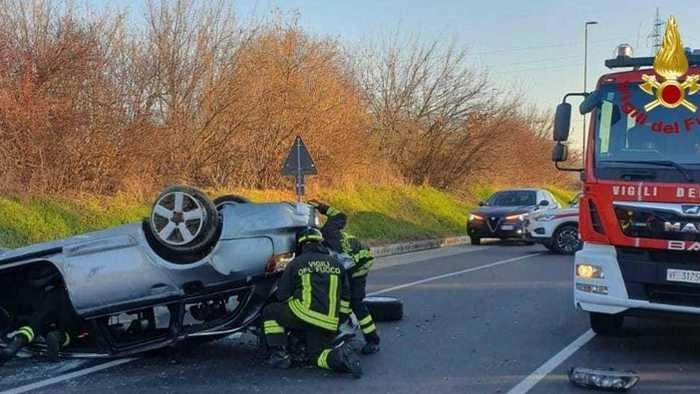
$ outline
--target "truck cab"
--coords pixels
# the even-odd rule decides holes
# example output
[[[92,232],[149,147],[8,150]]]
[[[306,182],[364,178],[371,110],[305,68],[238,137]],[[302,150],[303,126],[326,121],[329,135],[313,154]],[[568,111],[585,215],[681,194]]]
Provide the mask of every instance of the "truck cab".
[[[594,92],[568,94],[558,107],[555,119],[553,162],[562,170],[575,170],[559,165],[567,159],[571,105],[566,101],[573,96],[582,96],[581,114],[590,114],[590,126],[587,132],[581,174],[583,193],[580,203],[580,231],[584,246],[575,256],[574,283],[574,301],[576,308],[590,313],[591,327],[598,334],[619,334],[626,315],[700,315],[700,182],[700,61],[700,57],[683,47],[675,20],[671,18],[668,23],[663,45],[654,58],[630,58],[628,47],[621,48],[619,56],[605,62],[610,69],[626,69],[601,76]]]

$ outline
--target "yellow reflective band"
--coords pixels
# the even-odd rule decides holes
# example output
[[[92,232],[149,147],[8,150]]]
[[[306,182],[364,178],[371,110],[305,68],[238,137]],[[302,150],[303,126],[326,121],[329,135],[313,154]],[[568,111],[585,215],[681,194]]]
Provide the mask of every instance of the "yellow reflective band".
[[[283,328],[281,327],[277,328],[265,327],[264,331],[266,335],[273,334],[284,334],[285,332]]]
[[[331,349],[327,349],[322,351],[317,360],[317,366],[324,369],[329,369],[327,358],[331,351]]]
[[[329,280],[330,280],[329,289],[329,300],[328,315],[331,319],[337,316],[337,307],[338,285],[338,275],[330,275]]]
[[[309,241],[323,241],[323,240],[322,236],[314,235],[307,235],[309,236],[304,236],[299,239],[298,242],[298,243],[302,244],[301,243]]]
[[[347,307],[340,306],[340,313],[343,314],[348,314],[352,312],[351,308]]]
[[[363,327],[362,330],[363,334],[368,334],[373,332],[376,331],[376,327],[375,324],[371,324],[371,325],[367,327]]]
[[[318,327],[326,329],[330,331],[336,331],[338,326],[338,319],[336,318],[331,319],[326,315],[319,313],[309,309],[304,309],[300,301],[296,299],[292,299],[288,304],[293,313],[302,320]]]
[[[308,309],[310,308],[312,298],[311,293],[312,287],[311,282],[311,278],[310,273],[302,274],[302,302],[305,308]]]
[[[360,320],[359,323],[361,326],[365,326],[368,324],[372,323],[372,319],[371,315],[367,315],[364,319]]]
[[[349,307],[350,306],[350,302],[346,300],[342,300],[342,298],[340,303],[341,307],[345,306]]]
[[[22,335],[26,337],[28,342],[32,342],[35,336],[34,332],[32,328],[28,326],[23,326],[18,329],[17,334],[18,335]]]
[[[341,213],[342,212],[333,207],[329,207],[327,210],[326,215],[329,217],[335,216]]]

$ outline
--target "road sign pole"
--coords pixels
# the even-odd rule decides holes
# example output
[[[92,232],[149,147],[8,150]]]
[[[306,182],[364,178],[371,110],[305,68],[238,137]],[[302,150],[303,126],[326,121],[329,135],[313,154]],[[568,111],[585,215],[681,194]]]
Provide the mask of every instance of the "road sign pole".
[[[296,190],[297,198],[297,202],[301,203],[303,198],[304,192],[304,178],[302,170],[301,159],[301,139],[296,139],[297,161]]]

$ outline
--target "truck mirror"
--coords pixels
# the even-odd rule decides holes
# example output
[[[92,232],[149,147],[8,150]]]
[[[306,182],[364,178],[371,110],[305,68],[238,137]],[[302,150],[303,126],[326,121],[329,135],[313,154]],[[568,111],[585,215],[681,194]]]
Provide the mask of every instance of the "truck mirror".
[[[591,93],[587,95],[580,105],[579,110],[582,115],[590,113],[591,111],[601,103],[601,92],[598,90],[596,90]]]
[[[557,162],[562,162],[567,160],[568,158],[568,146],[560,142],[557,142],[554,146],[552,153],[552,161]]]
[[[553,140],[559,142],[566,141],[568,138],[570,129],[571,113],[571,104],[567,103],[560,103],[556,108],[554,123]]]

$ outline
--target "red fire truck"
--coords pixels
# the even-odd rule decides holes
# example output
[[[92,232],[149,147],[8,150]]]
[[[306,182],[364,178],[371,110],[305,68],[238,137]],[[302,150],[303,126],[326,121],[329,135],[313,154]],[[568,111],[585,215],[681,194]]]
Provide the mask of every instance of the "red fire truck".
[[[680,314],[700,316],[700,110],[700,55],[691,53],[683,47],[675,19],[669,18],[663,43],[655,57],[633,58],[629,46],[618,47],[618,57],[605,61],[608,68],[626,70],[603,75],[592,93],[568,93],[556,110],[552,159],[561,170],[581,170],[584,190],[580,203],[580,232],[585,246],[576,254],[574,274],[574,300],[576,308],[589,312],[591,328],[600,335],[620,335],[625,316]],[[571,96],[582,96],[581,114],[590,114],[590,127],[586,136],[582,169],[561,168],[560,163],[568,159],[567,141],[570,127],[571,104],[566,101]]]

